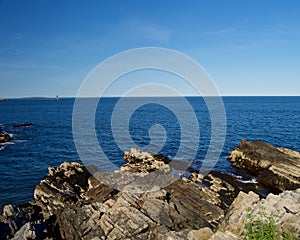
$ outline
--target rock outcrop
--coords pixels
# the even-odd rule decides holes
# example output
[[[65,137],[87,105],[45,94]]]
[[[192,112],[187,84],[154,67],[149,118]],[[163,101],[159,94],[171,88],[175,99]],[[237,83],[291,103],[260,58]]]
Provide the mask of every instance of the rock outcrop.
[[[137,149],[132,149],[123,156],[127,162],[119,171],[105,175],[88,171],[92,166],[87,167],[75,162],[66,162],[55,168],[49,168],[49,174],[41,180],[34,192],[34,199],[27,204],[18,206],[6,205],[0,218],[0,227],[1,239],[84,239],[88,240],[113,239],[173,239],[177,240],[222,239],[239,239],[240,235],[237,229],[242,228],[243,219],[247,213],[250,205],[255,213],[260,197],[255,192],[258,187],[254,184],[244,184],[239,182],[232,176],[216,172],[212,172],[205,176],[193,171],[188,178],[184,177],[179,178],[171,177],[168,185],[162,185],[157,181],[150,182],[155,186],[148,191],[120,191],[100,181],[102,177],[120,177],[120,181],[126,181],[125,177],[139,176],[141,180],[146,178],[155,172],[161,173],[163,177],[171,175],[170,160],[164,156],[144,152]],[[275,215],[277,226],[299,229],[297,222],[299,217],[300,190],[283,192],[279,196],[270,194],[265,201],[265,209]]]
[[[3,132],[1,126],[0,127],[0,144],[3,143],[12,141],[13,139],[10,134]]]
[[[287,190],[291,190],[296,189],[300,187],[300,153],[288,149],[282,148],[276,148],[270,144],[264,142],[258,141],[253,141],[252,143],[247,140],[242,140],[239,146],[235,148],[229,157],[229,159],[233,165],[233,166],[251,171],[253,173],[258,175],[258,181],[272,189],[280,191]]]
[[[193,240],[197,235],[197,231],[206,228],[209,233],[216,228],[225,215],[224,205],[220,199],[216,188],[215,191],[186,178],[179,179],[173,177],[168,185],[162,188],[158,186],[150,191],[140,192],[121,192],[102,183],[89,172],[85,166],[75,162],[65,163],[56,168],[49,168],[49,174],[41,180],[34,192],[34,200],[29,203],[26,209],[33,209],[35,219],[23,217],[19,220],[15,219],[21,214],[15,214],[12,206],[6,206],[1,220],[6,237],[17,237],[21,236],[30,238],[55,236],[64,239],[166,239],[166,236],[175,239],[186,239],[188,235]],[[147,176],[157,171],[170,175],[169,159],[161,155],[150,154],[136,149],[132,149],[124,155],[128,163],[123,166],[120,172],[128,172]],[[45,226],[43,230],[40,226]]]
[[[87,169],[81,164],[74,162],[64,162],[57,168],[49,168],[49,174],[41,180],[41,182],[37,185],[35,189],[34,194],[35,205],[39,206],[42,210],[42,213],[45,219],[47,219],[54,214],[69,205],[74,205],[80,200],[84,198],[88,189],[88,180],[91,175]]]

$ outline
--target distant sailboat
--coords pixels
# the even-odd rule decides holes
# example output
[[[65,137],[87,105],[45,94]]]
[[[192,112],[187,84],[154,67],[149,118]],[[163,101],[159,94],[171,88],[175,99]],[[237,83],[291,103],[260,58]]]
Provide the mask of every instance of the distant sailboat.
[[[59,99],[58,95],[57,94],[55,99],[56,99],[57,102]]]

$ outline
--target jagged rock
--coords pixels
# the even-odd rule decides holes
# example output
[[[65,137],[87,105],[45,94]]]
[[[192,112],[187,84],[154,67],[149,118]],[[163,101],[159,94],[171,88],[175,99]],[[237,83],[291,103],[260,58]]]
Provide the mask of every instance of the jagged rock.
[[[260,200],[258,195],[253,192],[250,192],[247,194],[243,192],[240,192],[236,199],[234,200],[229,209],[221,225],[224,229],[225,228],[230,231],[235,233],[239,233],[239,229],[243,229],[243,220],[244,220],[247,213],[248,213],[248,209],[249,207],[254,205],[255,204]]]
[[[91,175],[86,168],[82,165],[78,163],[74,162],[63,162],[57,169],[49,168],[49,175],[42,179],[40,183],[36,187],[34,192],[34,196],[35,204],[41,207],[45,220],[52,215],[58,210],[63,208],[67,205],[71,204],[75,204],[78,200],[82,199],[82,195],[88,190],[88,180]]]
[[[270,144],[259,141],[253,141],[252,143],[247,140],[242,140],[239,146],[235,148],[229,157],[229,159],[234,166],[248,170],[258,175],[258,181],[272,189],[283,191],[284,190],[292,190],[296,189],[300,187],[300,160],[299,153],[294,151],[282,148],[276,148]]]
[[[128,163],[124,165],[121,167],[121,171],[126,171],[142,173],[147,173],[155,171],[159,171],[165,173],[169,173],[170,171],[170,166],[167,164],[171,161],[168,158],[160,154],[154,154],[147,152],[145,152],[136,148],[132,148],[127,152],[125,152],[124,157],[124,158]]]
[[[43,221],[43,220],[39,214],[40,212],[40,208],[34,205],[30,204],[22,205],[17,207],[11,206],[13,205],[8,205],[4,206],[2,215],[0,215],[0,239],[43,239],[47,237],[51,234],[51,227],[49,228],[50,222]]]
[[[169,171],[169,173],[158,171],[151,172],[147,173],[143,173],[127,171],[123,170],[124,171],[118,171],[110,173],[104,172],[96,172],[94,175],[99,181],[115,189],[125,192],[129,192],[142,193],[146,191],[155,191],[159,189],[168,185],[176,179]]]
[[[201,173],[192,172],[189,178],[192,181],[206,187],[208,189],[214,194],[215,198],[219,200],[213,204],[215,204],[224,210],[227,210],[232,203],[236,198],[240,191],[248,192],[252,191],[257,193],[258,188],[257,184],[253,183],[245,183],[239,182],[235,176],[221,173],[216,171],[212,171],[204,177]]]
[[[224,211],[219,207],[217,205],[220,201],[214,193],[208,189],[204,187],[198,185],[186,179],[179,179],[165,188],[165,189],[170,195],[170,202],[173,202],[176,206],[174,214],[178,213],[179,214],[178,218],[184,217],[186,220],[178,220],[181,224],[185,224],[193,227],[197,229],[204,227],[209,227],[213,229],[217,226],[219,221],[221,220],[224,215]]]
[[[296,239],[300,239],[300,224],[299,220],[300,216],[300,189],[293,191],[285,191],[279,194],[280,195],[269,194],[265,200],[254,206],[252,206],[254,216],[261,209],[259,208],[263,208],[266,213],[271,215],[275,219],[275,224],[280,228],[288,230],[293,234]]]
[[[88,240],[98,236],[104,236],[103,232],[99,225],[99,220],[101,216],[106,211],[104,206],[100,203],[95,203],[93,204],[89,204],[81,207],[77,207],[73,205],[63,209],[61,213],[58,216],[57,223],[58,223],[61,236],[64,239],[84,239]]]
[[[106,200],[105,202],[96,202],[81,206],[74,205],[64,209],[58,216],[58,222],[62,237],[68,239],[90,239],[97,236],[102,236],[106,239],[166,239],[167,235],[170,239],[185,239],[189,231],[193,229],[200,229],[204,227],[209,227],[214,229],[224,213],[221,209],[207,201],[211,196],[205,192],[201,192],[202,187],[192,182],[187,182],[180,180],[168,188],[152,192],[146,192],[142,194],[131,194],[127,192],[121,192],[115,195],[113,199]],[[183,197],[182,190],[186,191]]]
[[[290,232],[295,239],[300,239],[300,222],[298,221],[300,216],[300,189],[292,191],[285,191],[277,195],[271,193],[263,200],[259,201],[258,195],[257,195],[252,192],[247,193],[241,192],[232,204],[229,209],[224,219],[220,225],[220,229],[221,228],[234,233],[239,236],[243,233],[244,225],[244,220],[246,219],[246,215],[250,212],[252,216],[257,217],[261,217],[263,212],[263,216],[270,216],[275,220],[275,225],[280,231],[284,230]],[[255,222],[255,219],[250,220]]]
[[[205,176],[195,172],[190,175],[189,179],[182,177],[181,179],[173,177],[170,171],[169,160],[163,156],[144,152],[136,149],[132,149],[124,155],[128,162],[122,170],[111,173],[90,173],[87,168],[78,163],[62,163],[58,168],[49,168],[49,174],[41,180],[34,193],[34,200],[28,204],[16,207],[9,205],[5,206],[0,217],[0,228],[1,238],[28,239],[32,238],[41,239],[86,239],[100,240],[105,239],[171,239],[178,240],[189,239],[239,239],[238,228],[243,228],[243,219],[247,213],[248,206],[252,206],[254,214],[259,207],[259,196],[251,191],[257,188],[253,185],[246,186],[238,182],[233,177],[222,173],[212,172]],[[264,203],[265,210],[274,215],[277,224],[296,231],[300,230],[298,222],[300,206],[300,189],[295,191],[286,191],[279,195],[269,194]],[[113,180],[116,185],[106,183]],[[242,190],[248,191],[249,193],[239,192]],[[295,153],[289,153],[295,157]],[[162,172],[158,167],[162,166]],[[212,231],[217,231],[214,235]]]
[[[8,217],[12,217],[16,216],[15,210],[13,206],[10,204],[9,205],[5,205],[3,209],[3,217],[8,218]]]
[[[12,240],[21,240],[36,239],[37,236],[36,235],[35,230],[31,223],[29,222],[28,222],[22,226],[19,231],[15,233],[14,238],[13,236]]]

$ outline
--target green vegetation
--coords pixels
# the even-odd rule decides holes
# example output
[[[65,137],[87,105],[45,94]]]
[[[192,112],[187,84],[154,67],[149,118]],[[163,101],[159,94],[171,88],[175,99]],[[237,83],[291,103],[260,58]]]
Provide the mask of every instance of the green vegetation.
[[[266,214],[265,209],[262,205],[260,205],[259,210],[254,216],[253,209],[249,208],[248,207],[248,212],[244,220],[244,226],[245,230],[242,236],[244,240],[276,240],[278,239],[291,240],[293,239],[289,231],[285,230],[282,231],[278,229],[279,228],[275,225],[275,221],[273,217]]]

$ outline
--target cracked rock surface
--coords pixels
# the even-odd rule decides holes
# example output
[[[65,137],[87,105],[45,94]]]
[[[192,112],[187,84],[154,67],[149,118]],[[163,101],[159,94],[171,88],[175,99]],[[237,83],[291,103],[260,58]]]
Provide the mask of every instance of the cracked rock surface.
[[[176,178],[171,176],[170,160],[166,156],[144,152],[137,149],[130,149],[124,157],[127,162],[119,171],[112,173],[96,173],[92,175],[84,165],[74,162],[66,162],[55,168],[49,168],[49,174],[43,178],[34,191],[34,199],[26,204],[17,206],[7,205],[0,216],[0,227],[1,239],[84,239],[88,240],[115,239],[189,239],[239,239],[235,230],[241,226],[235,225],[241,222],[246,210],[249,205],[256,205],[260,197],[251,191],[256,191],[256,186],[252,184],[248,185],[237,182],[232,176],[213,171],[204,177],[201,173],[191,172],[189,178]],[[294,223],[299,217],[299,190],[284,192],[279,195],[269,194],[266,200],[266,208],[274,213],[278,224],[287,224],[294,229],[300,229]],[[139,188],[144,184],[152,186],[144,191],[121,191],[109,184],[105,184],[101,181],[102,177],[106,179],[112,179],[122,186],[138,177],[137,185]],[[150,184],[148,180],[153,178],[153,173],[159,173]],[[169,184],[160,184],[167,179]],[[226,231],[219,231],[220,225]]]

